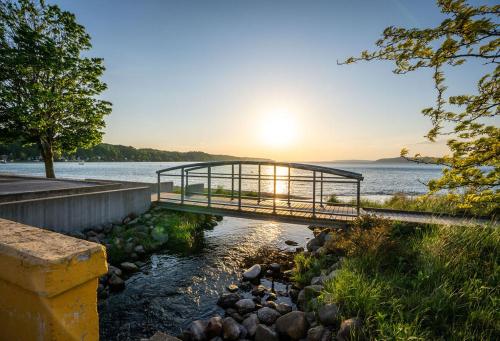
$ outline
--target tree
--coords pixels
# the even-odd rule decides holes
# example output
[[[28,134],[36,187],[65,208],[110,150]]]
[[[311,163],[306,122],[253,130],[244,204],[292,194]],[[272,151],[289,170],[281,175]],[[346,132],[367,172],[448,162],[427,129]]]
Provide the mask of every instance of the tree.
[[[358,61],[389,60],[395,63],[394,74],[404,74],[421,69],[432,69],[437,98],[434,106],[422,110],[423,114],[431,119],[432,127],[425,137],[433,143],[439,137],[445,137],[451,153],[436,160],[436,164],[444,165],[442,177],[431,181],[427,184],[431,194],[443,191],[447,192],[450,200],[455,201],[461,208],[477,210],[494,205],[498,211],[500,176],[500,128],[496,124],[499,112],[500,92],[498,79],[500,71],[499,60],[500,34],[498,20],[500,13],[500,6],[472,6],[463,0],[438,0],[437,5],[447,18],[436,27],[423,29],[391,27],[385,29],[382,36],[376,43],[377,48],[374,52],[363,51],[359,57],[351,57],[339,64],[350,64]],[[444,69],[451,71],[463,64],[474,60],[480,63],[484,73],[478,79],[475,94],[460,94],[447,97]],[[411,160],[418,162],[423,162],[420,155],[416,154]],[[408,149],[403,149],[401,155],[408,158]]]
[[[99,58],[83,57],[82,52],[91,49],[91,40],[84,27],[77,23],[74,15],[54,5],[46,5],[44,1],[34,2],[29,0],[9,1],[0,0],[0,139],[6,142],[19,140],[26,145],[37,145],[45,163],[46,177],[55,178],[53,163],[54,155],[64,152],[72,152],[81,147],[91,147],[101,141],[105,124],[103,117],[111,112],[111,104],[96,97],[106,89],[106,84],[99,80],[104,71],[103,60]]]

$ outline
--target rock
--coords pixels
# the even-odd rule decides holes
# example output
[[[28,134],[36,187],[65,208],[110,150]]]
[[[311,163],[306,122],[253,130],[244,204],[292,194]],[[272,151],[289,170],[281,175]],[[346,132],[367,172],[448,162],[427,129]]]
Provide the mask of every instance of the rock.
[[[151,232],[151,238],[157,242],[161,244],[165,244],[169,239],[168,233],[165,231],[160,227],[155,227]]]
[[[304,252],[304,247],[297,247],[295,250],[296,253],[299,253]]]
[[[101,242],[101,240],[99,238],[95,237],[90,237],[89,236],[88,241],[100,244]]]
[[[125,283],[120,277],[115,274],[113,274],[108,280],[108,284],[111,291],[119,291],[124,289],[125,287]]]
[[[243,291],[248,291],[252,289],[252,284],[249,282],[243,282],[238,285],[238,287]]]
[[[327,326],[335,324],[336,321],[339,313],[339,310],[336,304],[327,304],[322,306],[318,309],[318,317],[320,321],[322,324]]]
[[[243,279],[251,281],[257,279],[260,275],[261,271],[261,267],[259,264],[255,264],[244,272],[243,275]]]
[[[306,245],[307,250],[310,252],[316,251],[319,247],[321,247],[319,240],[316,238],[314,238],[310,240]]]
[[[149,219],[153,216],[149,213],[146,213],[146,215],[145,213],[143,217],[146,219]]]
[[[333,338],[332,337],[331,331],[327,329],[323,326],[320,325],[309,329],[307,335],[307,341],[329,341]]]
[[[243,340],[246,339],[247,335],[248,335],[248,331],[247,330],[242,324],[238,324],[238,325],[240,332],[239,336],[239,340]]]
[[[152,337],[148,339],[145,340],[150,341],[181,341],[179,338],[175,337],[172,336],[159,331],[152,336]]]
[[[243,320],[242,324],[246,329],[248,333],[248,336],[253,337],[255,334],[257,326],[259,323],[259,319],[257,315],[258,314],[253,313]]]
[[[206,336],[210,339],[217,336],[221,335],[222,331],[222,318],[219,316],[214,316],[208,320],[207,325],[205,330]]]
[[[260,322],[267,325],[272,325],[281,315],[279,312],[271,308],[267,307],[263,307],[257,311],[257,315]]]
[[[201,341],[205,340],[207,336],[206,335],[205,330],[207,326],[207,321],[199,320],[197,320],[192,322],[188,330],[190,337],[192,341]]]
[[[292,246],[296,246],[299,244],[296,242],[291,240],[287,240],[286,239],[285,244]]]
[[[277,297],[275,293],[269,293],[268,298],[266,299],[271,300],[277,300]]]
[[[225,309],[230,308],[235,306],[236,302],[237,302],[241,299],[240,295],[239,295],[235,293],[226,293],[228,294],[223,294],[218,300],[217,304],[221,307]]]
[[[230,284],[227,288],[227,290],[231,292],[235,292],[239,290],[237,289],[239,289],[237,285],[233,284]]]
[[[353,339],[357,339],[357,337],[361,330],[361,326],[362,324],[360,319],[355,317],[356,318],[352,318],[342,321],[341,325],[337,334],[337,339],[341,341]]]
[[[256,327],[255,337],[255,341],[278,341],[279,339],[278,334],[270,328],[264,325],[260,324]]]
[[[142,245],[138,245],[134,248],[134,252],[138,254],[141,254],[142,255],[146,253],[144,247]]]
[[[281,265],[277,263],[272,263],[270,266],[270,270],[275,273],[279,273],[281,269]]]
[[[327,235],[330,233],[329,229],[326,229],[322,231],[316,236],[316,239],[318,239],[318,242],[320,246],[323,246],[326,240]]]
[[[276,310],[282,315],[286,314],[292,311],[292,307],[289,305],[285,303],[281,303],[276,305]]]
[[[292,339],[293,340],[298,340],[305,337],[307,333],[308,327],[308,323],[304,313],[300,311],[292,311],[278,318],[276,322],[276,329],[279,334]]]
[[[123,223],[124,225],[129,223],[130,221],[131,223],[132,218],[130,216],[126,216],[122,221],[122,225]]]
[[[123,271],[131,273],[139,271],[139,269],[137,265],[131,262],[124,262],[120,264],[120,267]]]
[[[262,285],[258,285],[257,287],[252,290],[252,295],[257,296],[263,296],[265,293],[267,289],[266,287]]]
[[[242,299],[235,303],[236,310],[237,309],[240,314],[245,314],[253,311],[254,309],[255,311],[255,302],[251,299]]]
[[[323,286],[321,285],[312,285],[304,287],[299,293],[297,299],[297,304],[299,308],[303,310],[306,308],[307,302],[311,299],[316,297],[320,295],[323,288]]]
[[[111,276],[114,274],[118,276],[122,276],[122,270],[112,265],[108,265],[108,275]]]
[[[107,223],[103,225],[104,229],[103,231],[105,234],[109,234],[113,229],[113,224],[111,223]]]
[[[236,321],[241,323],[244,319],[244,317],[235,310],[227,314],[231,317],[235,319],[233,320],[237,320]]]
[[[324,281],[325,276],[317,276],[312,278],[310,284],[313,285],[322,285]]]
[[[239,338],[240,332],[240,328],[238,323],[231,317],[225,317],[223,321],[223,327],[222,325],[223,331],[223,338],[226,340],[236,340]]]
[[[277,307],[276,301],[275,303],[274,301],[270,300],[271,301],[266,301],[264,305],[266,307],[273,308],[271,309],[276,309]]]

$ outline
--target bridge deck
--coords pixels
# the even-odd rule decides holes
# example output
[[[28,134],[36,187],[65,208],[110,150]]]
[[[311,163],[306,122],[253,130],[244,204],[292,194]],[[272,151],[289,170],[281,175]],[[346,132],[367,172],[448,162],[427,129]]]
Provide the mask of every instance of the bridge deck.
[[[161,193],[160,202],[170,208],[185,211],[226,215],[259,219],[267,219],[271,218],[282,221],[314,224],[318,223],[334,225],[351,221],[356,218],[356,208],[351,206],[343,205],[328,206],[316,204],[316,211],[313,215],[313,207],[312,203],[304,202],[290,202],[290,206],[286,200],[276,199],[276,207],[274,211],[273,206],[273,200],[268,198],[260,200],[260,203],[253,199],[241,199],[241,209],[240,209],[236,198],[232,200],[230,198],[216,197],[212,198],[210,207],[207,206],[207,197],[199,195],[186,196],[183,204],[180,203],[180,194],[168,193]]]
[[[211,206],[207,207],[206,196],[187,196],[183,205],[180,201],[180,195],[171,193],[161,193],[161,204],[171,209],[190,212],[210,214],[217,214],[237,217],[257,219],[271,219],[279,221],[294,223],[330,225],[338,226],[350,222],[356,218],[356,207],[341,205],[320,207],[317,203],[315,217],[312,213],[312,203],[301,203],[291,202],[289,207],[286,200],[276,200],[276,210],[273,214],[273,199],[262,200],[258,206],[256,200],[242,199],[242,207],[238,210],[238,200],[228,198],[212,198]],[[378,209],[361,209],[360,214],[374,214],[387,219],[397,221],[434,224],[458,225],[485,224],[492,223],[491,221],[484,219],[427,214],[428,213],[394,211]],[[151,199],[156,200],[156,194]]]

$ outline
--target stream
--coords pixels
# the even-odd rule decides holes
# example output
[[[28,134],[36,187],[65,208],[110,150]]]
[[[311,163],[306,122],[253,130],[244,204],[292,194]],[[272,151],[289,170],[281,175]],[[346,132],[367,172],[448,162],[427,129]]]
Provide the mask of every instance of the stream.
[[[125,290],[111,294],[109,298],[99,302],[100,332],[101,340],[138,340],[142,337],[149,337],[158,330],[177,336],[194,320],[208,318],[216,314],[223,316],[224,310],[216,305],[217,300],[229,284],[239,282],[242,270],[256,262],[267,262],[266,255],[281,250],[281,254],[294,251],[296,247],[303,246],[313,235],[306,225],[300,225],[226,217],[214,229],[205,231],[203,236],[197,240],[191,249],[178,251],[170,250],[155,254],[150,257],[139,273],[135,274],[127,280]],[[286,290],[286,284],[275,282],[275,290]],[[290,303],[289,297],[278,297],[278,302]],[[296,241],[299,246],[287,246],[286,240]],[[271,282],[264,280],[263,284],[270,287]]]

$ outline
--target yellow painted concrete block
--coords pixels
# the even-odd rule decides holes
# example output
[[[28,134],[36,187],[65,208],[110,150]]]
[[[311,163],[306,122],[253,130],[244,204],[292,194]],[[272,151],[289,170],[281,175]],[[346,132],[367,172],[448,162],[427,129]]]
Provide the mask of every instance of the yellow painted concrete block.
[[[96,290],[99,276],[107,272],[105,249],[100,245],[6,220],[0,219],[0,340],[99,340]]]

